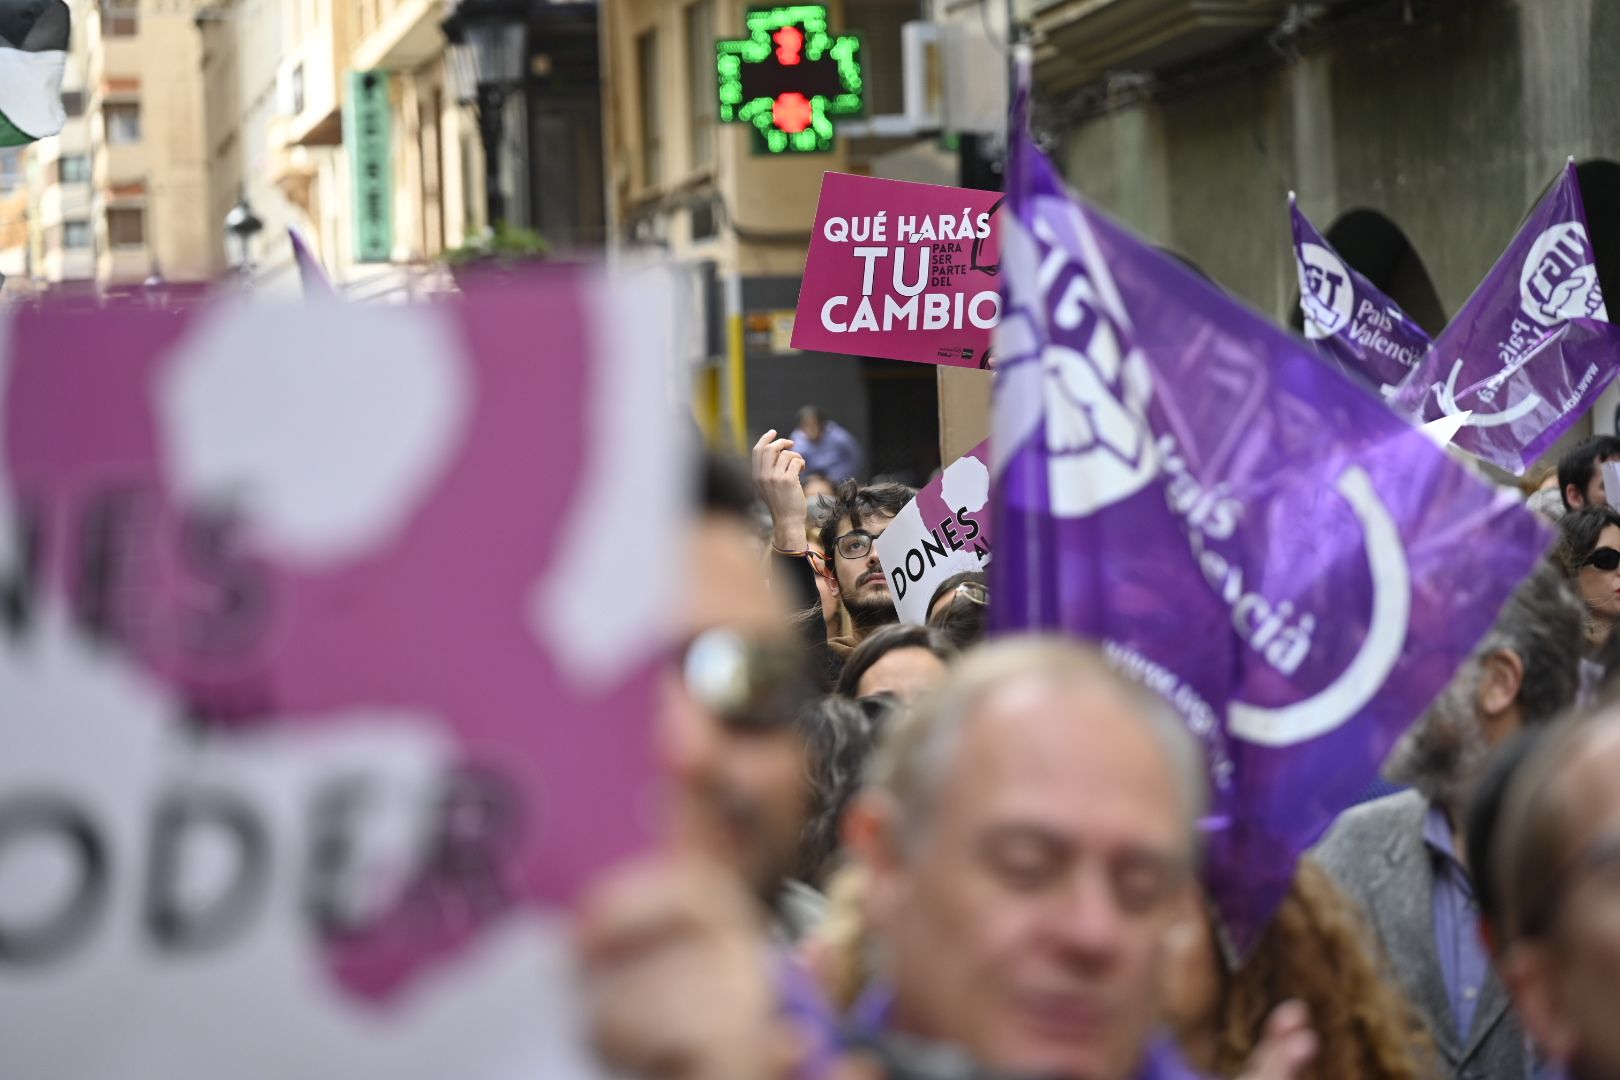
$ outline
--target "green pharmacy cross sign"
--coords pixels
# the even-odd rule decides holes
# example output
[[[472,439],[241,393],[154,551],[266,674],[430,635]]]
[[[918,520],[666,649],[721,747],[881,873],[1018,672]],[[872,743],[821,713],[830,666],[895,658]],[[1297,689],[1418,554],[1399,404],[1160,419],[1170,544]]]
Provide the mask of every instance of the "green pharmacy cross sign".
[[[748,37],[716,42],[720,121],[750,124],[756,135],[756,149],[770,153],[828,151],[833,145],[835,118],[863,115],[865,106],[859,37],[847,34],[834,35],[829,32],[827,7],[819,4],[799,4],[749,9],[746,18]]]

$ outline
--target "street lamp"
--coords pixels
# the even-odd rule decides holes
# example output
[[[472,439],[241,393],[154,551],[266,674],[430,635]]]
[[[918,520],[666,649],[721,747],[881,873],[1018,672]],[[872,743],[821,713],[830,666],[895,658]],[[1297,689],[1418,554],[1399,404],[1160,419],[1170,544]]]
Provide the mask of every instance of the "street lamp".
[[[527,40],[527,4],[519,0],[461,0],[441,25],[450,44],[451,72],[459,102],[476,105],[485,163],[486,212],[491,229],[505,221],[505,202],[500,185],[500,152],[505,104],[510,94],[521,87],[525,75]]]
[[[235,241],[228,246],[228,258],[232,259],[238,274],[244,278],[248,277],[252,271],[251,252],[251,239],[264,228],[263,222],[255,213],[247,199],[244,185],[239,191],[238,201],[227,214],[224,220],[224,227],[228,237]]]
[[[167,307],[168,301],[168,284],[161,271],[160,267],[154,258],[150,274],[144,281],[142,285],[142,292],[148,306],[161,309]]]

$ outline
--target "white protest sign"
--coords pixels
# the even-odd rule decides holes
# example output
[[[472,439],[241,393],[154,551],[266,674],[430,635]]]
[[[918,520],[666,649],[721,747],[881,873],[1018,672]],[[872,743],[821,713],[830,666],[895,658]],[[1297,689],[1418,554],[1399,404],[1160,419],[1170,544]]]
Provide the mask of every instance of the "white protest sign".
[[[656,766],[647,728],[662,642],[658,584],[672,577],[664,550],[641,551],[638,516],[680,517],[684,455],[639,461],[621,433],[680,441],[661,391],[670,357],[665,290],[583,272],[490,283],[453,302],[389,308],[326,303],[279,308],[231,300],[190,310],[28,308],[0,318],[0,866],[0,1077],[144,1080],[327,1078],[409,1080],[594,1077],[566,925],[570,903],[606,866],[646,845]],[[530,330],[545,324],[548,347],[578,363],[540,364]]]
[[[1620,508],[1620,479],[1620,460],[1611,462],[1606,462],[1601,465],[1602,476],[1605,484],[1606,499],[1611,508]]]
[[[929,602],[939,586],[954,574],[983,569],[989,562],[991,551],[989,448],[987,440],[951,464],[896,515],[874,546],[890,582],[890,594],[902,622],[919,624],[927,622]]]

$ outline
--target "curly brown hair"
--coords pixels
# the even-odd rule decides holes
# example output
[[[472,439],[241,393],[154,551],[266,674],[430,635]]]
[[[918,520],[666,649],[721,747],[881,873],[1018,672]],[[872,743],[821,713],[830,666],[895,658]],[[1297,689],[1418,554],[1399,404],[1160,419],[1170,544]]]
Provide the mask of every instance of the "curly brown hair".
[[[1218,1013],[1214,1073],[1223,1077],[1241,1073],[1258,1043],[1268,1014],[1281,1002],[1294,998],[1306,1005],[1319,1048],[1315,1059],[1302,1075],[1307,1080],[1414,1080],[1435,1075],[1431,1047],[1421,1020],[1380,966],[1360,913],[1321,868],[1307,858],[1299,863],[1292,887],[1252,953],[1236,971],[1225,971]]]

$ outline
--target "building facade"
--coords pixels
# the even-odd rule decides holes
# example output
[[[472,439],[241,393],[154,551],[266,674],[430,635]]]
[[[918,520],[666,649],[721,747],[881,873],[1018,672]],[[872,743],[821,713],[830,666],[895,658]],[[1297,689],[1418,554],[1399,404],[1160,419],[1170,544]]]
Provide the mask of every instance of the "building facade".
[[[85,59],[85,118],[90,166],[90,220],[95,279],[102,289],[115,291],[137,287],[154,276],[176,284],[209,281],[216,267],[210,225],[199,209],[209,204],[209,161],[204,142],[202,48],[194,20],[204,6],[194,0],[107,0],[75,6],[75,34],[82,39]]]
[[[961,181],[963,156],[946,139],[954,134],[940,118],[920,124],[906,115],[905,74],[919,54],[906,52],[904,26],[939,19],[938,5],[915,0],[828,1],[829,30],[860,35],[866,116],[839,123],[830,152],[763,154],[746,125],[719,123],[716,41],[745,37],[746,2],[735,0],[604,0],[602,17],[607,70],[604,108],[610,231],[617,246],[665,255],[690,268],[696,284],[695,306],[705,329],[692,357],[700,423],[715,440],[746,446],[764,429],[791,430],[798,406],[816,403],[863,441],[870,463],[914,481],[924,479],[940,460],[937,372],[928,365],[794,351],[788,343],[823,173],[834,170],[949,185]],[[992,92],[1006,85],[999,76],[991,76]]]
[[[1302,7],[1281,2],[1211,6],[1150,0],[1037,0],[1027,15],[1037,54],[1037,124],[1057,143],[1059,165],[1079,191],[1152,241],[1185,257],[1219,284],[1284,324],[1298,325],[1296,280],[1286,199],[1289,190],[1345,257],[1433,332],[1456,312],[1508,243],[1519,224],[1569,157],[1577,161],[1600,277],[1616,297],[1620,276],[1620,115],[1602,105],[1620,81],[1609,59],[1620,46],[1620,5],[1597,0],[1350,0]],[[1603,431],[1613,428],[1616,392],[1592,414]]]
[[[67,119],[59,135],[26,147],[27,161],[29,272],[33,291],[67,295],[88,295],[95,290],[96,269],[89,126],[86,85],[87,49],[84,34],[70,37],[70,53],[64,73],[62,98]]]

